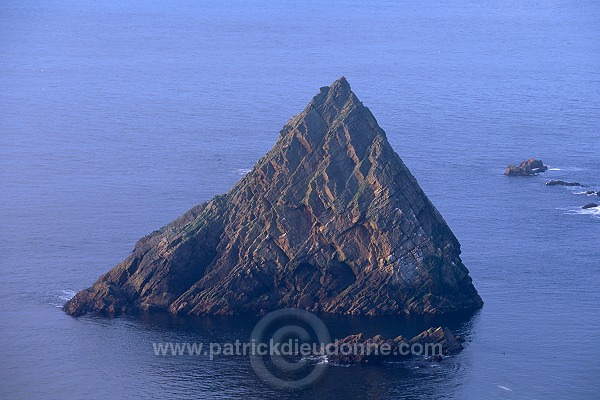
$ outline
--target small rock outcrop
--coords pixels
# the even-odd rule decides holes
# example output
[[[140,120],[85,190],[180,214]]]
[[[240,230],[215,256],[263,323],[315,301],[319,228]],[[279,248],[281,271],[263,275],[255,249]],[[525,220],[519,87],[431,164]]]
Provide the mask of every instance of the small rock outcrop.
[[[576,182],[570,182],[559,180],[551,180],[545,183],[548,186],[582,186],[580,183]]]
[[[439,328],[431,328],[412,338],[409,342],[411,345],[416,343],[425,344],[441,344],[442,346],[443,355],[453,354],[463,349],[463,347],[458,337],[454,336],[452,332],[447,328],[437,327]]]
[[[443,357],[461,351],[463,347],[459,339],[447,328],[438,327],[429,329],[409,340],[399,336],[394,339],[385,339],[380,335],[372,337],[365,337],[362,333],[351,335],[335,342],[335,351],[328,354],[328,361],[340,364],[359,364],[364,363],[375,364],[387,361],[396,361],[409,359],[416,356],[422,356],[428,359],[439,360]]]
[[[587,191],[579,193],[577,194],[584,194],[590,196],[600,196],[600,191],[588,190]]]
[[[598,204],[594,203],[589,203],[587,204],[583,206],[582,205],[582,209],[587,209],[594,208],[598,207]]]
[[[532,176],[536,175],[541,172],[545,172],[548,168],[541,160],[537,160],[533,157],[528,160],[521,162],[518,167],[513,164],[509,165],[505,171],[505,175],[510,176]]]
[[[246,313],[258,314],[286,307],[340,314],[434,314],[479,308],[483,304],[460,257],[460,244],[438,211],[429,200],[399,156],[395,153],[371,112],[355,96],[344,77],[327,87],[323,87],[303,111],[284,126],[274,147],[228,192],[193,208],[168,225],[141,239],[129,257],[99,278],[93,286],[78,293],[63,308],[70,315],[81,315],[89,312],[107,314],[133,313],[143,311],[163,311],[183,315],[230,315]]]

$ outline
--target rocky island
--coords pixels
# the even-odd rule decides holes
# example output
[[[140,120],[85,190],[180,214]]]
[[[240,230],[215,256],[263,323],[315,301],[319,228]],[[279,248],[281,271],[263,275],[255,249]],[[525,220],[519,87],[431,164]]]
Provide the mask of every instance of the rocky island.
[[[483,304],[460,257],[460,244],[438,211],[429,200],[399,156],[395,153],[371,112],[355,96],[344,77],[322,88],[303,111],[284,126],[273,148],[228,192],[193,208],[168,225],[141,239],[131,255],[65,304],[64,310],[73,316],[90,312],[114,315],[144,311],[161,311],[189,315],[261,313],[285,307],[340,314],[434,314],[480,308]]]
[[[507,167],[505,171],[505,175],[510,176],[534,176],[541,172],[544,172],[548,170],[547,166],[543,164],[543,162],[532,157],[528,160],[521,162],[518,167],[512,164]]]
[[[361,333],[348,336],[336,342],[338,348],[345,346],[351,349],[359,349],[363,351],[355,351],[339,352],[328,355],[328,361],[340,364],[350,365],[355,364],[376,364],[387,361],[400,361],[412,358],[415,354],[404,352],[401,350],[417,344],[422,345],[439,345],[436,354],[418,354],[426,357],[431,360],[439,361],[445,356],[457,353],[463,350],[462,338],[456,336],[447,328],[439,327],[437,328],[431,328],[408,340],[400,336],[393,339],[385,339],[380,335],[372,337],[367,337]],[[382,351],[385,345],[385,351]]]
[[[545,185],[550,186],[573,186],[571,187],[578,186],[584,186],[577,182],[569,182],[561,180],[551,180],[547,182],[546,181]]]

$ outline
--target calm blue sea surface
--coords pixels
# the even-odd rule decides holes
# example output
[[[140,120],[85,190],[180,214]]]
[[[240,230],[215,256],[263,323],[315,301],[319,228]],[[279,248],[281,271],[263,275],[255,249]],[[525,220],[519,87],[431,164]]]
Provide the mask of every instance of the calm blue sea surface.
[[[592,200],[577,188],[545,187],[546,179],[573,180],[600,191],[600,4],[597,0],[385,1],[374,4],[356,1],[59,1],[3,0],[0,15],[0,399],[158,398],[322,399],[597,399],[600,392],[600,212],[579,208]],[[401,364],[330,368],[323,382],[306,392],[281,393],[259,382],[245,357],[155,357],[151,342],[248,340],[255,318],[176,319],[166,316],[107,319],[93,317],[71,318],[59,309],[64,302],[128,255],[137,239],[169,222],[194,205],[228,190],[275,142],[279,130],[318,90],[344,74],[359,98],[372,110],[391,142],[462,243],[463,259],[486,305],[474,317],[442,321],[371,318],[323,317],[334,337],[360,332],[407,336],[435,323],[444,323],[468,338],[463,352],[437,365],[418,368]],[[506,178],[503,168],[533,156],[541,158],[552,170],[534,178]]]

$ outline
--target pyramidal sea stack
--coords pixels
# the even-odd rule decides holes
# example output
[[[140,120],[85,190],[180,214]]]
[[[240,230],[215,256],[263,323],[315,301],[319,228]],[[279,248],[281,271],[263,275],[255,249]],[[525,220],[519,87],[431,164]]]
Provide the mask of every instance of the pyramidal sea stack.
[[[185,315],[228,315],[244,313],[262,313],[286,307],[329,313],[370,315],[391,314],[435,314],[480,308],[483,304],[460,257],[460,244],[438,211],[431,203],[399,156],[395,153],[373,115],[355,96],[344,77],[322,88],[305,109],[284,126],[273,148],[229,191],[193,208],[168,225],[141,239],[136,245],[131,255],[65,304],[64,310],[71,315],[81,315],[89,312],[115,315],[145,311],[164,311]]]

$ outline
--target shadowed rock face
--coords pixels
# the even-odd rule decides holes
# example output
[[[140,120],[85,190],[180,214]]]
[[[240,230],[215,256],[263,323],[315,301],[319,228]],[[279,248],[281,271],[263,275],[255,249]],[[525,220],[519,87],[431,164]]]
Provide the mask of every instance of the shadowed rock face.
[[[274,147],[230,191],[192,209],[170,224],[140,240],[129,257],[100,278],[91,288],[81,291],[63,307],[74,316],[89,312],[115,314],[145,310],[163,310],[179,314],[217,314],[260,313],[284,307],[347,314],[438,313],[479,308],[482,302],[459,256],[460,248],[458,241],[397,154],[393,150],[372,114],[354,95],[344,77],[327,87],[323,87],[302,113],[294,117],[284,126]]]

